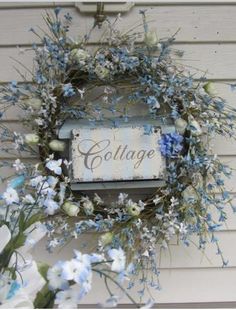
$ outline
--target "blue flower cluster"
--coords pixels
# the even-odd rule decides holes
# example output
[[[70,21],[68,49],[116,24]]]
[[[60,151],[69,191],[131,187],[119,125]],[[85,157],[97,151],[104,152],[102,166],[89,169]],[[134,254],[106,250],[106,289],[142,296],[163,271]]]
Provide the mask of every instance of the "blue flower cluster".
[[[75,92],[71,83],[67,83],[69,84],[65,84],[63,87],[63,92],[65,97],[71,97],[76,94],[75,93]]]
[[[170,133],[166,134],[163,134],[159,142],[161,154],[166,157],[173,158],[177,156],[181,151],[183,148],[183,143],[182,145],[183,140],[183,136],[177,133]]]

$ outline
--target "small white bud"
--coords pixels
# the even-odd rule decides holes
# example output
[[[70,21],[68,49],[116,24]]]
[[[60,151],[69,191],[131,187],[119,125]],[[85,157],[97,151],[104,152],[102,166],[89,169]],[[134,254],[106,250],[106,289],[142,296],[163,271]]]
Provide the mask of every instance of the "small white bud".
[[[217,96],[217,91],[214,84],[215,83],[209,82],[207,83],[203,86],[203,88],[207,94],[208,94],[213,97],[216,96]]]
[[[83,62],[87,60],[90,56],[88,52],[86,50],[80,49],[73,49],[70,54],[73,59],[79,63],[79,62]]]
[[[54,151],[63,152],[65,149],[65,143],[62,141],[58,140],[54,139],[56,140],[52,140],[49,144],[50,149]]]
[[[34,145],[39,143],[39,136],[37,134],[31,133],[33,134],[26,134],[25,136],[25,140],[26,144],[30,145]]]
[[[148,31],[145,35],[144,41],[146,44],[146,45],[151,47],[152,46],[158,45],[157,44],[159,41],[157,36],[156,31],[152,30],[150,31]]]
[[[79,205],[69,201],[68,201],[63,204],[62,208],[65,212],[68,215],[72,217],[73,217],[77,216],[80,210]]]
[[[33,108],[35,110],[39,110],[41,108],[42,104],[43,103],[41,99],[37,98],[29,98],[31,99],[24,100],[24,104],[29,107]]]
[[[185,131],[188,124],[184,119],[180,118],[178,118],[177,120],[176,118],[175,125],[176,131],[182,135],[183,135]]]
[[[100,237],[99,242],[99,243],[101,246],[105,246],[111,243],[113,239],[114,236],[112,232],[108,232],[104,234]]]

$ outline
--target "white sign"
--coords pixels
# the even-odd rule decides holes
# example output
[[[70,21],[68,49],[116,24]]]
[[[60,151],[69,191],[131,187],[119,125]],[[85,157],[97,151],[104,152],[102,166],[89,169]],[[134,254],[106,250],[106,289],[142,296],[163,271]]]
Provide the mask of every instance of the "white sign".
[[[155,179],[162,178],[165,166],[165,162],[160,152],[158,142],[161,132],[158,127],[151,135],[145,135],[143,127],[96,128],[85,128],[72,129],[72,142],[71,146],[72,166],[72,175],[73,181],[82,182],[114,181]]]

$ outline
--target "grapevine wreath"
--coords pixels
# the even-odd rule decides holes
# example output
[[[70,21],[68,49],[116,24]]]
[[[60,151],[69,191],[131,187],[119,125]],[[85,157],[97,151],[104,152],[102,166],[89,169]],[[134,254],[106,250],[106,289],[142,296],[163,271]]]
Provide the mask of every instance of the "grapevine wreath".
[[[38,33],[31,29],[40,40],[40,44],[33,45],[34,59],[34,71],[27,69],[32,76],[32,82],[14,83],[1,86],[1,115],[2,119],[9,108],[19,108],[24,111],[24,123],[33,132],[25,134],[12,131],[1,122],[1,136],[2,150],[7,153],[18,152],[20,157],[13,163],[3,160],[0,167],[14,167],[14,175],[9,177],[5,191],[1,194],[0,217],[1,242],[0,246],[1,292],[0,297],[1,307],[8,305],[46,308],[54,305],[60,308],[76,308],[91,288],[93,272],[98,273],[104,280],[109,296],[104,305],[115,306],[122,295],[114,293],[112,283],[133,302],[139,307],[132,294],[133,290],[138,291],[142,302],[147,302],[150,307],[155,300],[146,300],[145,290],[160,288],[156,246],[166,249],[173,236],[186,246],[190,246],[192,234],[198,236],[198,246],[202,251],[208,242],[215,243],[218,255],[222,258],[223,266],[227,264],[220,249],[215,233],[226,220],[226,209],[231,203],[231,198],[224,185],[224,177],[230,177],[231,171],[210,149],[210,140],[217,135],[232,137],[234,133],[235,110],[216,94],[212,83],[203,78],[197,81],[175,60],[183,54],[172,47],[174,36],[167,39],[158,39],[156,32],[149,30],[145,12],[141,11],[143,30],[139,32],[140,25],[122,33],[116,27],[120,16],[113,22],[106,20],[106,28],[97,46],[90,44],[91,32],[77,41],[69,36],[69,29],[72,19],[68,13],[61,18],[59,9],[55,9],[55,15],[46,14],[44,18],[49,32]],[[145,200],[134,201],[125,193],[120,193],[116,201],[107,203],[96,193],[92,196],[80,191],[71,191],[69,172],[71,163],[63,156],[66,144],[57,137],[61,126],[69,119],[86,119],[94,126],[108,120],[111,127],[119,127],[121,121],[129,122],[131,108],[137,103],[145,105],[151,119],[164,124],[170,120],[175,127],[174,132],[164,133],[156,143],[166,161],[165,183],[159,187]],[[73,259],[66,261],[59,261],[52,266],[36,264],[29,251],[42,237],[47,236],[47,250],[53,252],[54,248],[63,246],[73,239],[86,232],[95,232],[99,235],[96,253],[83,254],[75,249]],[[39,158],[37,164],[21,160],[28,152]],[[151,135],[155,127],[147,122],[143,127],[143,134]],[[19,72],[24,82],[26,76]],[[120,108],[121,101],[126,103]]]

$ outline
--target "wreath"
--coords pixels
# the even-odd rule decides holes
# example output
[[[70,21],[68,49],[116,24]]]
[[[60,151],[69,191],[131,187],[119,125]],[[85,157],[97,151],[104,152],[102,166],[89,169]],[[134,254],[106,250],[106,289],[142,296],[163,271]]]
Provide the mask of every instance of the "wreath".
[[[24,125],[30,125],[32,132],[25,134],[13,132],[1,124],[1,138],[4,151],[10,153],[16,150],[23,156],[29,153],[41,158],[37,164],[23,163],[20,156],[13,164],[3,160],[0,167],[13,166],[16,175],[8,180],[8,185],[1,197],[1,212],[0,225],[4,240],[0,248],[1,287],[5,292],[1,298],[1,304],[25,302],[24,306],[48,307],[54,304],[61,308],[76,308],[81,300],[91,290],[92,272],[97,272],[104,280],[110,296],[105,305],[115,305],[120,301],[109,285],[112,281],[138,306],[134,299],[124,287],[132,288],[137,282],[141,283],[140,296],[150,287],[159,289],[159,271],[157,261],[157,244],[166,249],[173,236],[188,247],[193,234],[198,236],[200,249],[204,249],[208,242],[214,242],[225,267],[227,263],[220,249],[218,240],[214,234],[226,220],[225,208],[232,201],[224,185],[224,177],[230,177],[231,169],[220,161],[210,148],[210,140],[216,135],[234,137],[235,110],[215,93],[214,85],[203,77],[198,81],[173,59],[184,55],[172,47],[175,37],[158,39],[156,32],[149,30],[145,12],[141,11],[143,31],[136,27],[122,33],[116,29],[120,16],[112,23],[106,19],[106,28],[97,46],[90,45],[91,32],[76,41],[69,36],[69,29],[72,19],[69,13],[60,18],[60,9],[55,9],[55,15],[46,14],[44,18],[49,30],[41,35],[31,28],[40,40],[40,45],[33,45],[34,57],[34,71],[28,70],[32,77],[31,83],[27,82],[24,75],[20,72],[25,83],[12,82],[1,87],[2,118],[8,108],[17,106],[24,111]],[[146,200],[133,201],[126,193],[120,193],[115,202],[107,203],[96,193],[91,197],[82,192],[71,191],[69,172],[71,163],[63,154],[67,145],[57,137],[61,127],[67,119],[86,119],[94,126],[105,121],[110,122],[111,127],[120,127],[120,121],[130,122],[130,109],[138,103],[146,106],[150,119],[164,124],[169,121],[175,125],[175,132],[163,133],[160,140],[156,142],[166,160],[166,173],[165,184],[155,189]],[[80,235],[90,231],[98,233],[97,253],[83,254],[75,249],[75,257],[69,261],[58,262],[53,266],[37,265],[29,254],[29,244],[33,244],[47,234],[47,247],[50,252]],[[37,285],[26,287],[27,272],[33,271],[37,280]],[[154,126],[143,123],[143,132],[147,135],[153,134]],[[26,263],[24,255],[29,256],[30,268]],[[218,213],[218,218],[212,215],[215,209]],[[154,302],[152,298],[148,302],[149,307]]]

